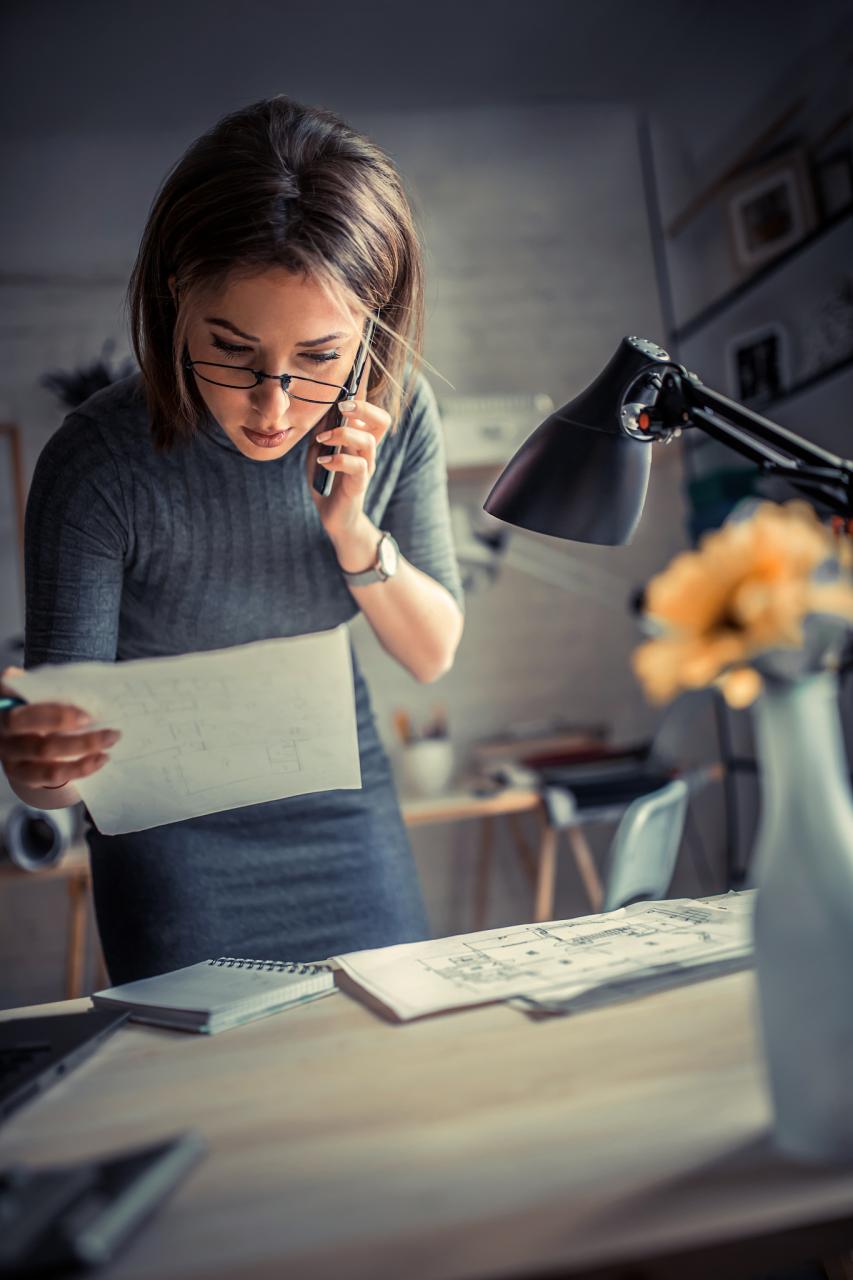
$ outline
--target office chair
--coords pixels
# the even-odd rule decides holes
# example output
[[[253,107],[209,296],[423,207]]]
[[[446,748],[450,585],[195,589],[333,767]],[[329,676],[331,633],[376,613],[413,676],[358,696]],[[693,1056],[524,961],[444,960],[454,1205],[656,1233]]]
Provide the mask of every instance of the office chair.
[[[610,856],[602,910],[609,911],[643,900],[660,900],[666,897],[673,875],[684,827],[690,788],[684,778],[677,778],[658,789],[634,800],[625,811],[611,843]]]
[[[534,919],[541,922],[553,918],[559,833],[565,831],[593,913],[608,910],[635,900],[665,897],[671,880],[687,818],[689,798],[722,775],[720,764],[684,770],[678,777],[632,767],[622,773],[615,769],[608,778],[599,774],[585,778],[580,770],[570,779],[567,769],[557,773],[558,782],[541,779],[541,793],[548,824],[535,882]],[[587,822],[619,821],[612,843],[609,874],[603,885],[581,827]]]
[[[519,752],[514,761],[498,761],[481,768],[486,775],[506,785],[538,790],[543,802],[544,830],[540,833],[538,863],[529,849],[521,864],[534,892],[533,919],[540,922],[553,919],[560,836],[564,831],[592,912],[603,911],[607,891],[583,829],[588,823],[621,823],[635,803],[666,790],[675,779],[685,783],[688,798],[711,782],[725,778],[722,763],[685,767],[679,760],[686,726],[695,737],[695,716],[703,705],[707,707],[708,690],[703,695],[677,701],[663,716],[653,737],[632,745],[596,747],[592,750]],[[682,814],[679,836],[686,828],[692,854],[704,881],[713,881],[704,846],[688,805]],[[481,874],[474,928],[483,929],[486,922],[487,882]],[[673,865],[679,848],[676,840]],[[686,712],[687,726],[681,722]]]

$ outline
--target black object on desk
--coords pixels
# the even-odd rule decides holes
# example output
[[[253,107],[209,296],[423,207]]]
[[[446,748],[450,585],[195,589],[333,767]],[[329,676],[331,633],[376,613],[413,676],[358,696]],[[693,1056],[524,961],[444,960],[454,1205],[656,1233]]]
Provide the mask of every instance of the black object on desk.
[[[613,769],[564,766],[551,766],[538,770],[545,788],[563,788],[571,793],[577,808],[581,810],[612,805],[626,805],[643,795],[659,789],[671,782],[676,775],[675,771],[668,772],[658,768],[646,768],[638,767]]]
[[[89,1010],[76,1013],[20,1018],[0,1022],[0,1122],[14,1110],[34,1098],[94,1052],[108,1036],[127,1020],[128,1012]]]
[[[62,1166],[35,1168],[19,1165],[0,1171],[0,1278],[57,1275],[98,1266],[112,1259],[129,1238],[206,1152],[205,1142],[197,1133],[190,1131],[160,1143],[100,1159]]]

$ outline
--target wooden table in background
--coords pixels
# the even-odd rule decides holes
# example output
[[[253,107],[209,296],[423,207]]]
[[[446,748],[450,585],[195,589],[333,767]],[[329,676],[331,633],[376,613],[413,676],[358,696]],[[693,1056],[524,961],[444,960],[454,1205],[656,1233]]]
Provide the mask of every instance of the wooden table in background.
[[[842,1254],[853,1245],[853,1168],[803,1167],[774,1153],[768,1138],[769,1108],[756,1036],[753,974],[743,972],[596,1010],[536,1022],[502,1004],[401,1024],[387,1022],[342,993],[210,1037],[133,1024],[120,1028],[95,1054],[32,1104],[12,1115],[0,1131],[0,1165],[62,1163],[115,1153],[194,1128],[208,1144],[208,1154],[102,1276],[104,1280],[493,1280],[594,1276],[598,1280],[735,1280],[808,1259]],[[0,1015],[59,1013],[88,1007],[83,1000]]]
[[[68,895],[68,928],[67,932],[65,988],[67,998],[74,998],[84,994],[84,974],[88,935],[89,900],[91,895],[91,879],[88,848],[85,844],[76,844],[69,847],[61,860],[55,865],[35,872],[22,870],[6,860],[0,866],[0,888],[16,885],[16,892],[23,890],[25,885],[29,886],[26,891],[30,892],[43,882],[60,880],[66,882]],[[95,936],[95,989],[109,985],[99,941]]]
[[[508,820],[519,858],[533,890],[532,920],[539,922],[553,919],[559,832],[548,823],[546,810],[539,792],[533,789],[509,787],[490,795],[478,795],[470,791],[459,791],[423,800],[401,799],[401,810],[407,826],[412,827],[477,819],[482,820],[475,879],[474,930],[485,929],[488,885],[492,862],[495,820],[502,818]],[[592,911],[600,910],[604,895],[603,886],[591,850],[580,824],[564,829]],[[534,813],[539,821],[538,848],[532,849],[518,823],[519,814]]]

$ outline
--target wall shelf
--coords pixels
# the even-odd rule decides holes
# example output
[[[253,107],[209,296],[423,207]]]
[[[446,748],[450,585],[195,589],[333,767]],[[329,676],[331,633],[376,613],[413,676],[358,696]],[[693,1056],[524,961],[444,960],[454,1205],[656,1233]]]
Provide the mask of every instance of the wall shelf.
[[[679,343],[692,336],[728,308],[734,302],[751,291],[783,267],[807,251],[843,222],[853,220],[853,202],[846,205],[791,248],[713,301],[680,326],[673,329],[671,336],[675,343]]]

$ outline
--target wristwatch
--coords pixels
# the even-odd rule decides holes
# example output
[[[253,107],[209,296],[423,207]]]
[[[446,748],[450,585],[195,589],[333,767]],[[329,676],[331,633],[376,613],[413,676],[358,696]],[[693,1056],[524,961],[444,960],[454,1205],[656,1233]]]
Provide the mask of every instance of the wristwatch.
[[[349,586],[361,586],[380,581],[386,581],[394,575],[399,563],[399,550],[398,545],[389,531],[383,531],[377,546],[376,559],[374,565],[366,570],[358,572],[349,572],[342,569],[342,575]]]

